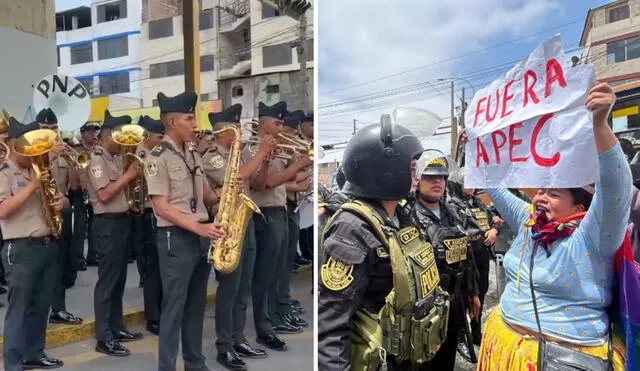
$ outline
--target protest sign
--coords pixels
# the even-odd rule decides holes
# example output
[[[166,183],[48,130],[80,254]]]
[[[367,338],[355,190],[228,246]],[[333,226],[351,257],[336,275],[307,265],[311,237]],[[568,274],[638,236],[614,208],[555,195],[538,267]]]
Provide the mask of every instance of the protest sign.
[[[595,82],[595,68],[591,65],[568,66],[561,44],[559,36],[554,36],[535,49],[529,56],[487,87],[477,92],[466,113],[467,132],[465,185],[471,188],[519,187],[523,188],[552,187],[578,187],[595,181],[598,174],[597,156],[592,129],[592,114],[584,107],[588,92]]]

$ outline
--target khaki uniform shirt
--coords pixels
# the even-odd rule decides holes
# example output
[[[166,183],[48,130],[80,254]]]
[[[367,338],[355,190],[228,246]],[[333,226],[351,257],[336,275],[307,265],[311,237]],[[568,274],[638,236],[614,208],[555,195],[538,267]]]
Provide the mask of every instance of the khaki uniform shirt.
[[[151,150],[149,150],[143,145],[141,145],[137,147],[136,151],[136,155],[146,164],[148,160]],[[148,192],[148,188],[146,184],[146,178],[145,181],[145,187],[147,192],[147,196],[144,201],[144,209],[148,209],[152,208],[152,206]]]
[[[205,153],[202,159],[204,172],[210,185],[215,188],[222,188],[228,165],[230,151],[220,146],[216,146]],[[243,194],[250,196],[250,191],[249,182],[244,181]],[[244,165],[248,161],[241,154],[240,166]]]
[[[97,195],[97,191],[103,189],[111,183],[118,180],[123,175],[123,165],[121,156],[113,156],[107,150],[100,146],[96,146],[91,153],[91,164],[87,173],[89,200],[93,207],[94,214],[115,213],[122,213],[128,211],[128,205],[124,189],[118,192],[107,204],[100,202]]]
[[[67,161],[64,157],[58,156],[52,165],[52,173],[57,185],[58,189],[63,195],[67,195],[69,190],[70,177],[70,173],[71,169]]]
[[[47,226],[46,221],[42,208],[42,199],[40,191],[34,191],[21,207],[12,215],[8,218],[0,221],[0,227],[4,240],[20,238],[51,236],[51,229]],[[20,170],[11,160],[7,160],[5,164],[0,168],[0,202],[1,202],[15,195],[18,191],[26,186],[32,180],[32,170]]]
[[[168,196],[168,203],[193,220],[199,222],[206,222],[209,217],[204,201],[204,187],[209,187],[202,168],[202,161],[199,154],[195,150],[191,151],[189,144],[185,143],[186,150],[177,149],[171,137],[165,136],[165,140],[151,151],[145,167],[145,174],[150,196]],[[158,228],[174,225],[156,214]],[[195,210],[192,210],[191,202],[195,202]],[[194,196],[194,187],[196,191]]]
[[[283,184],[271,189],[257,190],[253,190],[251,197],[256,204],[260,207],[284,207],[286,204],[286,189],[285,184]],[[262,168],[259,171],[269,171],[270,173],[281,172],[286,168],[286,160],[275,157],[269,164],[268,169]],[[257,145],[248,145],[243,152],[243,159],[249,159],[256,155],[258,149]],[[258,175],[256,174],[254,178]]]

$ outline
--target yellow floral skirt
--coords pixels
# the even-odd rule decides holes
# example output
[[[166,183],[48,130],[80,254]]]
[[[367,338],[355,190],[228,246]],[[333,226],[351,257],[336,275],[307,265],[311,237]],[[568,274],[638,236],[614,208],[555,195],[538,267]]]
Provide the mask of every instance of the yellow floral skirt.
[[[497,306],[489,315],[484,326],[482,342],[478,356],[477,371],[535,371],[537,368],[538,344],[536,339],[531,337],[522,335],[516,332],[502,320],[499,308]],[[623,343],[614,337],[613,358],[614,371],[623,371],[625,348]],[[573,346],[572,349],[591,355],[606,359],[608,352],[608,343],[603,345],[591,347],[583,346]]]

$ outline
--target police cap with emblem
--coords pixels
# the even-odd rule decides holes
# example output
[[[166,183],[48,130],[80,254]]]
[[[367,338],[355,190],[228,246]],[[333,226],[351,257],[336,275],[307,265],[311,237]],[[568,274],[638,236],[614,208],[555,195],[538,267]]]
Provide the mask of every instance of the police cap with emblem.
[[[294,128],[298,128],[301,123],[303,118],[304,118],[304,112],[300,110],[292,112],[291,112],[285,117],[283,121],[284,125]]]
[[[406,127],[396,124],[392,124],[390,115],[382,115],[380,123],[367,126],[361,129],[351,138],[346,147],[343,157],[343,170],[345,174],[346,182],[343,189],[343,193],[353,196],[381,200],[400,200],[406,197],[410,191],[413,179],[413,174],[411,166],[412,160],[417,159],[423,151],[422,145],[416,136]]]
[[[21,123],[13,117],[9,117],[9,122],[8,139],[15,139],[31,131],[39,129],[39,122],[35,121],[29,124],[23,124]]]
[[[210,122],[213,127],[220,126],[225,123],[232,123],[239,124],[242,111],[242,104],[235,104],[230,106],[226,109],[221,112],[215,113],[209,113],[208,116]]]
[[[158,134],[164,134],[165,132],[164,126],[160,120],[156,120],[146,115],[142,115],[139,119],[138,124],[146,130],[151,133]]]
[[[132,120],[130,116],[127,115],[123,116],[112,116],[108,110],[105,110],[105,116],[104,121],[102,127],[103,130],[108,129],[112,129],[119,126],[123,125],[130,124]]]
[[[95,131],[99,130],[100,128],[100,124],[96,122],[87,122],[81,126],[80,131],[80,132]]]
[[[47,124],[57,124],[58,120],[54,112],[49,108],[43,108],[37,115],[35,119],[35,121],[40,123]]]
[[[287,102],[281,101],[271,106],[268,106],[262,102],[259,103],[259,117],[267,116],[265,117],[271,117],[282,120],[287,112]]]
[[[157,99],[161,114],[168,113],[194,113],[197,100],[197,95],[195,92],[187,91],[173,97],[169,97],[161,92],[157,94]]]

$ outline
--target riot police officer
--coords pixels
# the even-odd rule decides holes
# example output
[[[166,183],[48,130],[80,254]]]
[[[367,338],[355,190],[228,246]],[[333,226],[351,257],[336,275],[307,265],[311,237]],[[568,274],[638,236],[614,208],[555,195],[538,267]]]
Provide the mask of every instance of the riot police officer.
[[[432,358],[444,335],[448,302],[447,295],[438,286],[439,278],[432,247],[424,241],[410,219],[401,214],[398,203],[409,193],[414,175],[414,166],[423,149],[418,139],[406,127],[391,124],[390,116],[384,114],[379,125],[367,126],[356,133],[349,142],[344,153],[344,169],[346,180],[343,191],[354,199],[342,206],[331,219],[325,229],[321,249],[321,267],[318,304],[318,354],[319,370],[376,370],[384,365],[391,370],[407,370],[419,365],[424,369],[429,368],[428,360]],[[434,326],[426,331],[429,322]]]
[[[433,245],[440,277],[441,287],[449,293],[451,300],[447,333],[447,338],[431,363],[434,370],[454,370],[458,334],[459,330],[466,320],[466,301],[471,298],[472,318],[478,315],[480,306],[474,260],[472,251],[469,247],[469,238],[467,232],[463,229],[464,222],[447,203],[444,197],[447,179],[449,175],[448,162],[445,157],[435,157],[426,151],[419,161],[418,165],[421,178],[418,183],[410,213],[414,223],[418,226],[420,231]]]

